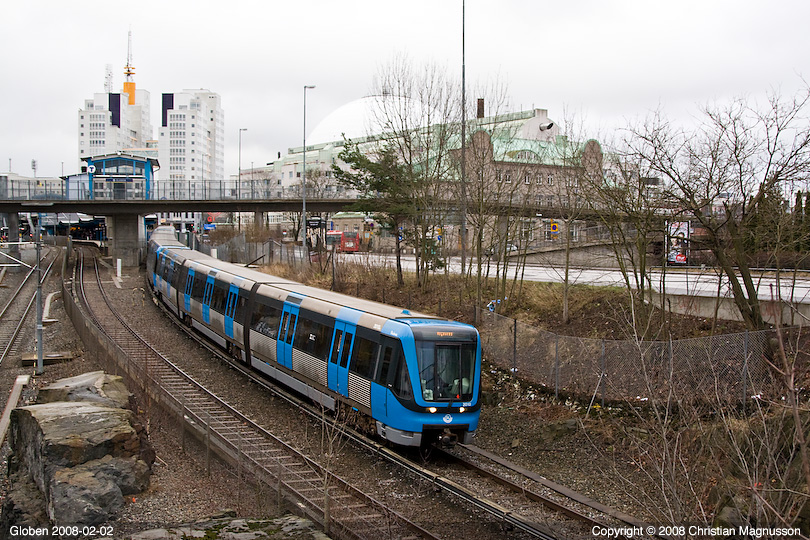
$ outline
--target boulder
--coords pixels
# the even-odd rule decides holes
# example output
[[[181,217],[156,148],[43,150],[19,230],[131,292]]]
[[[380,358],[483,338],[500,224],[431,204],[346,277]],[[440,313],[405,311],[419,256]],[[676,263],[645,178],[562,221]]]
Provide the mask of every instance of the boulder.
[[[101,372],[93,372],[57,382],[42,390],[39,397],[45,402],[12,410],[9,443],[13,452],[9,465],[12,489],[0,520],[0,537],[13,524],[41,525],[43,519],[57,525],[97,525],[110,522],[124,505],[123,496],[143,492],[149,485],[150,468],[156,456],[143,428],[132,411],[121,407],[129,405],[130,396],[119,377],[110,377]]]
[[[98,403],[102,405],[119,408],[127,408],[130,402],[131,394],[124,385],[122,377],[107,374],[102,371],[96,371],[83,374],[73,377],[62,379],[39,390],[36,402],[40,404],[65,401],[76,402],[80,401]]]
[[[13,411],[9,444],[18,455],[21,465],[26,468],[39,488],[45,493],[55,469],[74,466],[109,455],[123,458],[138,456],[141,448],[140,436],[134,426],[134,414],[129,410],[107,407],[85,402],[55,402],[18,408]]]
[[[120,511],[124,504],[121,490],[116,484],[112,478],[95,474],[92,470],[82,466],[70,468],[62,468],[54,472],[49,489],[49,499],[47,509],[48,516],[55,525],[101,525],[107,523]]]

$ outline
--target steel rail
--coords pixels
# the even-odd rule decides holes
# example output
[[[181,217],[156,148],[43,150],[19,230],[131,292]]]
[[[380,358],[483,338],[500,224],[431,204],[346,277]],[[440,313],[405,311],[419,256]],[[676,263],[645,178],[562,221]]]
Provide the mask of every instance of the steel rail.
[[[3,350],[0,354],[0,365],[5,360],[12,349],[21,331],[27,317],[36,299],[36,292],[31,297],[16,325],[9,335]],[[0,313],[0,321],[9,322],[6,314],[18,298],[25,286],[28,285],[32,277],[37,272],[37,266],[34,266],[25,277],[20,285],[9,300]],[[58,257],[54,257],[43,274],[40,283],[44,283]],[[41,258],[40,263],[48,258],[50,253]]]
[[[157,395],[159,389],[165,393],[165,405],[174,412],[180,414],[191,430],[201,436],[228,460],[237,462],[238,469],[249,468],[262,481],[287,493],[310,509],[307,513],[314,520],[324,524],[327,505],[334,513],[327,519],[333,533],[339,533],[348,538],[386,538],[394,534],[396,538],[437,538],[434,534],[416,525],[378,501],[363,493],[276,437],[209,391],[152,347],[137,331],[133,329],[111,305],[102,285],[96,263],[96,283],[105,307],[120,325],[118,329],[110,329],[108,324],[100,325],[100,314],[94,312],[86,289],[82,262],[80,268],[79,289],[86,310],[97,326],[124,349],[128,355],[138,354],[137,349],[147,352],[139,357],[143,365],[136,368],[142,381],[149,381],[147,393]]]
[[[543,540],[563,540],[559,533],[542,524],[536,523],[489,500],[437,473],[433,472],[351,428],[342,426],[334,426],[345,436],[372,453],[401,468],[410,474],[494,517],[496,520]],[[314,407],[308,402],[299,398],[261,377],[254,371],[243,364],[235,360],[224,351],[208,341],[179,320],[175,314],[158,303],[161,310],[169,317],[192,339],[261,387],[310,415],[315,421],[324,422],[322,411]]]

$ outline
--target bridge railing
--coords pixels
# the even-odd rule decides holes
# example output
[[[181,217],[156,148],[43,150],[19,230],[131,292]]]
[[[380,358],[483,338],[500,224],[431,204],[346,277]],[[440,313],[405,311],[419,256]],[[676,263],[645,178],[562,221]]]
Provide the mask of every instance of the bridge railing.
[[[95,179],[92,188],[87,178],[63,180],[50,178],[44,179],[11,179],[0,177],[0,200],[10,201],[27,200],[59,201],[114,200],[244,200],[295,199],[301,198],[300,186],[277,186],[277,180],[262,179],[244,180],[200,180],[196,181],[174,180],[152,180],[146,190],[146,180],[142,178],[123,178],[100,177]],[[336,185],[308,186],[307,197],[315,199],[335,199],[352,197],[352,192]]]

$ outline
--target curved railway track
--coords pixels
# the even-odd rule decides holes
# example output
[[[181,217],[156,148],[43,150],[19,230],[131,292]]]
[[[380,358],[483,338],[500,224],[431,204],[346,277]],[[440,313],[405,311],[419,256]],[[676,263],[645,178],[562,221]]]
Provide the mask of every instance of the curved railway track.
[[[535,473],[519,467],[474,446],[459,445],[459,451],[449,452],[439,449],[445,460],[461,463],[465,468],[473,470],[476,475],[491,481],[532,504],[536,504],[562,516],[570,523],[565,527],[566,532],[560,532],[482,496],[479,488],[465,486],[463,480],[453,480],[442,470],[432,470],[411,457],[396,451],[344,426],[339,426],[345,436],[374,455],[380,457],[440,490],[490,515],[508,530],[520,531],[529,536],[549,540],[566,538],[570,536],[589,536],[590,528],[618,528],[630,526],[641,527],[646,525],[634,518],[548,480]],[[215,346],[177,319],[173,313],[159,304],[164,313],[173,320],[180,329],[202,346],[261,387],[307,413],[317,422],[324,422],[323,411],[313,406],[307,401],[269,382],[256,372],[236,361],[223,350]],[[463,457],[465,453],[475,458]],[[481,464],[482,460],[490,463],[486,465]]]
[[[118,349],[112,356],[125,360],[119,366],[150,400],[158,403],[185,423],[185,427],[205,444],[207,452],[214,452],[237,467],[240,481],[250,477],[271,487],[281,496],[295,503],[311,518],[337,537],[379,540],[383,538],[417,538],[438,539],[435,535],[413,523],[384,505],[356,489],[314,461],[288,445],[210,392],[154,348],[117,313],[105,294],[95,257],[86,256],[87,248],[82,248],[72,286],[81,310],[106,337],[109,345]]]
[[[18,354],[18,343],[17,339],[21,333],[36,299],[37,277],[37,267],[33,266],[28,272],[18,287],[12,294],[10,298],[0,312],[0,364],[10,357]],[[54,263],[57,259],[58,250],[50,250],[42,257],[41,262],[47,262],[47,267],[43,272],[41,280],[44,282],[47,278]]]

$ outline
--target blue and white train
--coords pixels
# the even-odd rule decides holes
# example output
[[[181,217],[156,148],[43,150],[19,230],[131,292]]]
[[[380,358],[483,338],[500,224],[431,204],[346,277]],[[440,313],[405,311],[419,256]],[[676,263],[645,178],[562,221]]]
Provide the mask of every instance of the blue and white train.
[[[173,227],[157,227],[150,236],[146,274],[152,293],[182,320],[231,353],[234,358],[333,411],[340,408],[360,411],[367,428],[397,445],[417,446],[438,440],[444,443],[470,442],[477,427],[480,412],[481,352],[479,332],[472,326],[308,286],[221,261],[188,248],[177,241]]]

